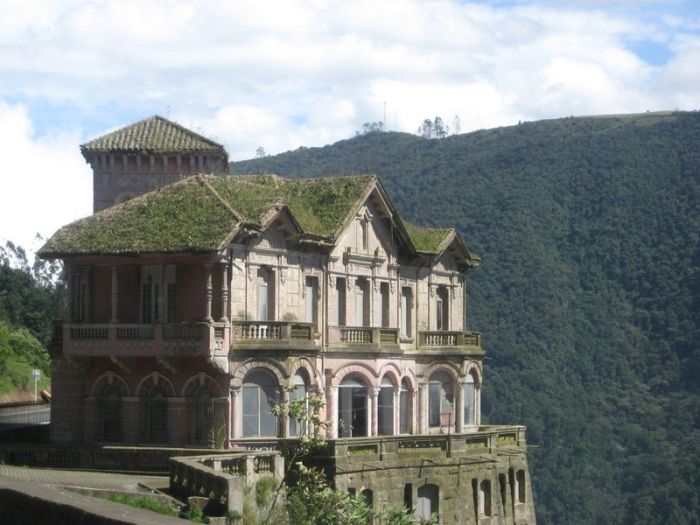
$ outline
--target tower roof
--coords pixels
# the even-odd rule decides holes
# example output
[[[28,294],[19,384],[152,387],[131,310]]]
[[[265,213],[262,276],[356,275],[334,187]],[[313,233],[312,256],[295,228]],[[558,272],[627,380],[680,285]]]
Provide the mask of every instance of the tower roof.
[[[84,153],[89,152],[174,153],[214,152],[219,151],[224,152],[223,146],[176,123],[159,116],[155,115],[94,139],[82,145],[80,150]]]

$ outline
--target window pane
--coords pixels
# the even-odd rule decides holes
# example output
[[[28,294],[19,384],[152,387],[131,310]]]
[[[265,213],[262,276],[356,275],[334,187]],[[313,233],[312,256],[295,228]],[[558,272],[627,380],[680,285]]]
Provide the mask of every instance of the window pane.
[[[273,415],[271,411],[274,405],[277,404],[277,394],[276,389],[264,388],[266,389],[260,389],[260,436],[277,436],[277,418]]]
[[[393,387],[381,387],[378,398],[378,431],[379,435],[393,435],[394,396],[394,391]]]
[[[268,289],[267,285],[262,285],[258,285],[258,320],[263,321],[268,321]]]
[[[409,426],[410,422],[409,415],[409,392],[403,388],[400,393],[400,428],[399,432],[402,434],[407,434],[409,431]]]
[[[440,409],[441,387],[440,383],[429,383],[429,425],[432,427],[440,426]]]
[[[466,383],[464,393],[464,423],[467,425],[475,425],[475,385],[472,381],[468,383]]]
[[[259,387],[255,386],[244,386],[242,390],[242,416],[243,436],[246,437],[259,436]]]

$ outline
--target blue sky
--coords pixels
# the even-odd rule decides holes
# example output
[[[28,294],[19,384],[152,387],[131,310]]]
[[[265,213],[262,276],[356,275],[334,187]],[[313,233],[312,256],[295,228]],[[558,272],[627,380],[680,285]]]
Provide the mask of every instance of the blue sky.
[[[558,1],[356,0],[349,2],[314,0],[249,1],[135,0],[0,0],[0,152],[5,162],[0,199],[0,236],[29,246],[35,233],[50,235],[60,225],[91,213],[91,174],[79,154],[79,143],[154,113],[164,115],[225,144],[233,160],[251,157],[260,145],[270,154],[305,146],[319,146],[350,137],[367,122],[386,119],[387,129],[414,133],[423,119],[439,115],[449,124],[459,115],[461,132],[563,116],[700,108],[700,1]]]

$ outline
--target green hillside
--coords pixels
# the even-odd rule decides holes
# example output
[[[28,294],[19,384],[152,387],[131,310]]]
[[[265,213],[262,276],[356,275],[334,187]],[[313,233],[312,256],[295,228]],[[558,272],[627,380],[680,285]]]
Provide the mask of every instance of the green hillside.
[[[373,172],[380,176],[404,219],[426,226],[454,226],[462,233],[469,249],[482,256],[482,265],[470,274],[470,320],[473,329],[482,330],[488,355],[483,408],[485,422],[527,424],[539,523],[698,523],[700,519],[700,393],[700,112],[557,119],[453,136],[438,140],[397,133],[371,133],[321,148],[305,148],[275,156],[231,164],[234,173],[274,173],[291,178]]]

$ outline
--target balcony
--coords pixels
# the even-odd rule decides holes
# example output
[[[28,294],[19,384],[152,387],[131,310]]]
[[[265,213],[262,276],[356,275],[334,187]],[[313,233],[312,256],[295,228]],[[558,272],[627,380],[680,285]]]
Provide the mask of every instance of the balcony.
[[[275,349],[306,350],[320,348],[320,341],[315,333],[313,324],[293,321],[232,321],[232,347],[236,350],[266,350]]]
[[[399,351],[398,328],[354,327],[336,326],[334,327],[329,327],[329,347],[336,349],[342,349],[363,350],[375,352],[378,351]]]
[[[442,353],[446,352],[455,351],[470,353],[483,353],[481,336],[482,335],[478,332],[448,331],[419,331],[418,346],[420,351],[438,351]]]
[[[229,343],[229,329],[226,323],[202,323],[152,324],[124,324],[120,323],[104,324],[63,324],[62,351],[64,355],[75,357],[94,356],[200,356],[227,355]]]

